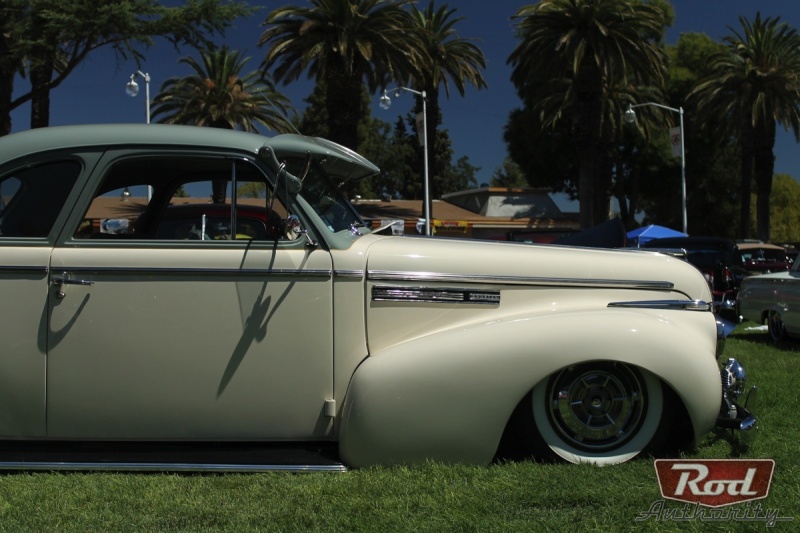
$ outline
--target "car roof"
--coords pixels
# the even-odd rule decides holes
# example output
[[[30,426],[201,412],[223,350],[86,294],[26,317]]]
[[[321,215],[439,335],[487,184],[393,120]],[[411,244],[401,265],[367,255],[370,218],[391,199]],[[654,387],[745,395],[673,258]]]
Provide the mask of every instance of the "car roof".
[[[76,147],[132,145],[216,146],[233,149],[243,149],[254,152],[268,142],[269,138],[256,134],[224,129],[174,125],[150,124],[105,124],[101,125],[85,125],[39,128],[11,134],[0,138],[0,162],[4,162],[20,155]]]
[[[781,246],[772,244],[764,243],[737,243],[738,248],[741,250],[766,249],[775,250],[780,250],[785,252],[785,248]]]
[[[379,173],[379,168],[357,153],[345,147],[324,139],[292,134],[282,134],[270,137],[254,133],[207,127],[158,124],[99,124],[38,128],[0,137],[0,164],[24,156],[41,152],[79,147],[107,147],[123,145],[147,145],[200,147],[204,146],[257,153],[263,147],[270,147],[280,158],[283,154],[290,155],[309,154],[314,156],[331,175],[359,179]]]

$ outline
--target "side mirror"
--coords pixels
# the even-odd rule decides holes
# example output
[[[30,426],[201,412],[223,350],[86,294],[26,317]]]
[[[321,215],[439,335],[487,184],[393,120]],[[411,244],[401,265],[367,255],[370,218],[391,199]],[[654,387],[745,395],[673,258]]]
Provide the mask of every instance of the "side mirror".
[[[285,224],[285,237],[289,240],[295,240],[302,234],[301,223],[298,216],[294,214],[290,214],[287,218]]]
[[[313,241],[308,233],[308,230],[302,228],[300,220],[298,216],[294,214],[290,214],[286,219],[285,228],[285,237],[289,240],[295,240],[301,236],[301,235],[305,237],[307,241],[307,246],[316,247],[317,243]]]

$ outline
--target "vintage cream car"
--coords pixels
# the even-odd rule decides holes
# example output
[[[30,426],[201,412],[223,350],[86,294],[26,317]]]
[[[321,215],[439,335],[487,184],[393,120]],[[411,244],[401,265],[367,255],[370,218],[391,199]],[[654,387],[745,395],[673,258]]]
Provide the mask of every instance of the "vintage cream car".
[[[790,270],[746,277],[742,282],[737,298],[736,307],[738,315],[742,318],[762,324],[766,323],[769,334],[774,341],[780,341],[788,337],[800,338],[800,261],[795,260]]]
[[[708,283],[692,265],[657,253],[399,236],[367,228],[334,184],[372,176],[379,170],[359,155],[327,141],[294,135],[264,136],[206,128],[154,125],[50,127],[0,138],[0,264],[4,314],[0,366],[0,439],[24,441],[333,443],[344,465],[409,464],[427,460],[488,464],[508,441],[530,454],[558,456],[572,462],[617,463],[666,444],[690,444],[718,425],[752,433],[756,421],[735,399],[744,389],[744,370],[734,360],[718,364],[721,348]],[[163,225],[162,220],[175,204],[210,200],[213,191],[229,217],[210,238],[205,214],[191,224]],[[256,203],[267,221],[279,217],[279,232],[247,233],[236,220],[239,207]],[[106,205],[122,214],[115,220],[93,218]]]

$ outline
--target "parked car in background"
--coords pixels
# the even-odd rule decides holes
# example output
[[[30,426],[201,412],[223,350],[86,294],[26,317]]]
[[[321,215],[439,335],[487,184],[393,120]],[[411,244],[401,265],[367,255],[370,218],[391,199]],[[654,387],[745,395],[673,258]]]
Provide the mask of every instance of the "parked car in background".
[[[0,280],[3,302],[0,408],[0,440],[135,442],[210,442],[334,444],[342,461],[349,466],[437,461],[485,464],[496,458],[504,438],[515,438],[527,455],[559,457],[570,462],[619,463],[669,444],[691,445],[717,425],[751,435],[755,429],[741,365],[733,359],[720,362],[723,349],[707,280],[688,263],[653,252],[397,236],[386,228],[369,230],[336,185],[376,175],[380,170],[355,152],[326,140],[293,135],[264,136],[214,128],[159,125],[104,125],[41,128],[0,138]],[[113,202],[132,224],[95,225],[88,214]],[[203,207],[180,207],[196,189],[198,198],[219,200]],[[124,200],[145,187],[152,193],[137,206]]]
[[[741,253],[735,241],[729,239],[712,237],[675,237],[669,238],[653,239],[643,244],[642,248],[669,250],[681,250],[685,251],[687,261],[696,267],[703,275],[712,289],[715,309],[720,315],[735,319],[734,310],[737,292],[742,280],[751,273],[743,266]]]
[[[746,242],[737,244],[741,259],[743,268],[752,274],[760,274],[773,272],[786,271],[791,268],[792,263],[788,254],[785,248],[781,246],[759,242]]]
[[[753,276],[744,279],[741,285],[736,304],[737,313],[744,319],[767,325],[769,334],[776,342],[788,337],[800,337],[800,262],[795,261],[791,270]]]
[[[280,238],[282,230],[282,218],[276,211],[257,205],[252,205],[253,199],[240,199],[235,211],[236,215],[235,220],[231,218],[232,207],[229,202],[217,204],[207,202],[203,203],[171,204],[153,220],[138,220],[134,226],[134,231],[139,235],[151,235],[156,239],[169,239],[228,240],[232,239],[232,227],[236,227],[235,239],[272,240]]]

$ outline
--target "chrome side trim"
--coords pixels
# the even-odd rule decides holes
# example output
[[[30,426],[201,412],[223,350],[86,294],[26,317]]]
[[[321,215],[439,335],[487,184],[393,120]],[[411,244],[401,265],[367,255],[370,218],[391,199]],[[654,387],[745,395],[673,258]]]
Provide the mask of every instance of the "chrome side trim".
[[[471,304],[483,304],[496,305],[500,303],[501,296],[499,291],[475,290],[455,288],[397,287],[387,287],[377,286],[372,288],[372,301],[412,302]]]
[[[395,281],[456,283],[502,285],[566,286],[604,288],[619,288],[667,290],[674,288],[674,283],[667,281],[625,280],[562,278],[511,276],[473,275],[446,274],[427,272],[388,271],[370,270],[367,274],[369,281]]]
[[[7,273],[35,274],[47,275],[49,272],[49,268],[46,266],[0,266],[0,272]]]
[[[713,304],[700,300],[653,300],[651,301],[645,300],[643,301],[611,302],[607,307],[624,308],[637,308],[656,309],[679,310],[704,311],[713,311]]]
[[[97,471],[148,472],[247,472],[251,473],[274,472],[347,472],[347,467],[342,464],[318,465],[248,464],[216,464],[194,463],[146,463],[124,462],[57,462],[35,461],[0,461],[0,470],[27,470]]]
[[[65,266],[62,270],[72,273],[106,273],[132,275],[145,274],[180,274],[203,275],[232,275],[265,276],[295,276],[329,278],[334,274],[331,270],[321,270],[273,269],[244,269],[232,268],[228,269],[196,268],[185,268],[177,267],[173,268],[133,267],[79,267]]]
[[[360,280],[364,278],[365,271],[361,270],[334,270],[334,276],[338,278],[342,278],[355,279]]]

